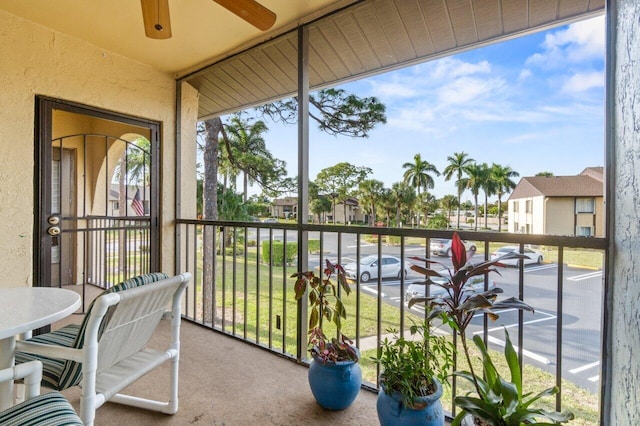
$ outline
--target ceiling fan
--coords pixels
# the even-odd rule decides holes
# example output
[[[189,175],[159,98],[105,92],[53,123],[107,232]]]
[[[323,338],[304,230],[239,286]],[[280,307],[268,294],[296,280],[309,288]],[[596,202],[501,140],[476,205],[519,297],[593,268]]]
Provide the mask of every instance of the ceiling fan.
[[[171,32],[168,0],[141,0],[141,4],[146,37],[157,39],[167,39],[171,37]],[[212,0],[262,31],[265,31],[272,27],[276,19],[275,13],[260,4],[254,0]]]

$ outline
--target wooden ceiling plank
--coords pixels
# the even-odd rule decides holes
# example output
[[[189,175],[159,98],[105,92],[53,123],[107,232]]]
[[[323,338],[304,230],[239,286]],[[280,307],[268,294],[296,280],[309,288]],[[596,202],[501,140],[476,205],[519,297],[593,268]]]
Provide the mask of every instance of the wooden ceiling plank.
[[[428,11],[426,17],[427,24],[435,47],[436,53],[455,48],[457,45],[451,22],[447,12],[444,0],[420,0],[420,5],[423,10]]]
[[[557,20],[558,0],[537,0],[535,1],[529,2],[529,26],[534,27]]]
[[[426,56],[435,52],[435,47],[431,35],[427,26],[425,15],[427,11],[421,9],[419,1],[415,0],[406,0],[404,1],[396,1],[396,6],[403,22],[410,41],[415,51],[417,56]]]
[[[398,62],[403,62],[414,59],[418,56],[412,44],[406,29],[405,23],[403,22],[396,6],[399,1],[389,1],[379,0],[375,8],[377,20],[383,31],[387,39],[389,45],[393,51],[394,56]],[[399,0],[401,2],[408,0]]]
[[[242,58],[243,63],[249,68],[253,70],[260,78],[263,81],[270,87],[272,91],[276,92],[280,92],[286,89],[284,85],[275,77],[267,65],[272,63],[270,61],[262,62],[257,59],[255,55],[247,55]]]
[[[382,66],[376,55],[369,39],[367,39],[352,14],[346,14],[343,16],[336,16],[335,22],[342,32],[347,43],[347,46],[342,54],[347,55],[351,54],[356,58],[358,63],[363,71],[370,71],[378,68]],[[352,72],[356,73],[357,69],[352,69]]]
[[[225,105],[226,107],[230,107],[238,101],[233,96],[229,94],[224,90],[220,88],[216,82],[212,81],[212,74],[208,74],[198,77],[199,82],[196,86],[194,83],[194,87],[201,93],[213,100],[217,103],[221,105]]]
[[[560,18],[564,18],[574,16],[588,11],[589,0],[559,0],[558,15]]]
[[[356,21],[364,36],[369,41],[377,60],[382,66],[387,66],[397,61],[392,47],[377,18],[375,9],[372,7],[362,7],[355,16]]]
[[[284,91],[289,92],[292,87],[294,91],[298,80],[292,80],[288,74],[282,70],[282,64],[279,64],[274,58],[270,56],[262,49],[258,51],[254,52],[252,56],[256,61],[260,63],[263,68],[282,86]]]
[[[327,76],[319,78],[325,82],[337,78],[344,78],[352,74],[344,62],[342,56],[338,54],[338,50],[346,41],[335,25],[331,25],[316,26],[309,29],[310,51],[310,66],[315,69],[319,76]]]
[[[481,41],[488,40],[504,33],[504,29],[502,24],[500,4],[500,0],[473,0],[473,8],[478,38]]]
[[[446,3],[448,13],[452,26],[457,45],[460,46],[471,44],[477,42],[478,38],[471,0],[448,0]]]
[[[504,33],[507,34],[514,32],[522,31],[528,28],[529,19],[528,6],[528,0],[502,0],[501,10],[503,18],[502,18]]]

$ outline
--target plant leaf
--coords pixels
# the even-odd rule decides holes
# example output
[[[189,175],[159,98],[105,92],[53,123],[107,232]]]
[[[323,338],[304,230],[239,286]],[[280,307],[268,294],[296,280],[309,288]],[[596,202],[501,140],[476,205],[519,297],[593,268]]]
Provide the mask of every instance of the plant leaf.
[[[512,298],[505,299],[497,302],[492,305],[492,310],[499,309],[508,309],[510,308],[524,310],[534,312],[534,310],[532,307],[521,300],[515,297],[510,297]]]
[[[457,233],[458,232],[454,232],[452,238],[451,250],[452,254],[451,258],[454,266],[454,270],[457,271],[463,267],[467,262],[466,248],[464,244]]]
[[[522,376],[517,354],[511,341],[507,330],[505,327],[505,346],[504,351],[505,359],[508,365],[511,375],[511,381],[517,389],[517,394],[518,400],[522,400]]]

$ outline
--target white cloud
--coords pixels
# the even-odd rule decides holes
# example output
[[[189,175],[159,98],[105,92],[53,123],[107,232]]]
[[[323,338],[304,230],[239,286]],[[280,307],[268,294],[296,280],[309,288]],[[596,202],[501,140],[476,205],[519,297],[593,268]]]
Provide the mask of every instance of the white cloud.
[[[585,72],[583,73],[577,73],[569,77],[563,85],[562,90],[565,93],[571,93],[573,94],[583,92],[593,88],[599,88],[604,86],[604,72]]]
[[[519,82],[520,81],[523,81],[529,78],[533,75],[530,69],[522,69],[518,77]]]
[[[413,97],[417,95],[415,87],[409,84],[404,84],[397,81],[373,81],[372,84],[375,95],[379,97],[390,98],[390,97],[407,98]]]
[[[605,45],[604,22],[604,17],[600,16],[591,19],[571,24],[565,29],[548,33],[542,45],[545,51],[532,54],[526,61],[526,65],[536,65],[546,69],[553,68],[558,68],[570,64],[583,63],[588,61],[600,59],[604,58]]]
[[[469,104],[475,102],[484,102],[493,97],[505,87],[506,83],[501,78],[484,79],[468,77],[461,77],[441,87],[437,92],[437,96],[441,106],[447,106],[465,104]]]
[[[435,62],[436,66],[431,76],[432,78],[441,79],[448,79],[479,74],[487,74],[491,72],[491,66],[487,60],[476,63],[464,62],[455,58],[447,57]]]

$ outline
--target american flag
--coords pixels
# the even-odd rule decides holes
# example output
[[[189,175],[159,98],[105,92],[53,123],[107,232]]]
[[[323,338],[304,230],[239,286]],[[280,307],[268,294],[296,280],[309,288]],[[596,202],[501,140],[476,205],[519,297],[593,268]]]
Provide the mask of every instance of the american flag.
[[[137,189],[134,197],[131,203],[131,206],[136,214],[136,215],[140,216],[144,216],[145,212],[144,211],[144,207],[140,197],[140,193],[139,189]]]

